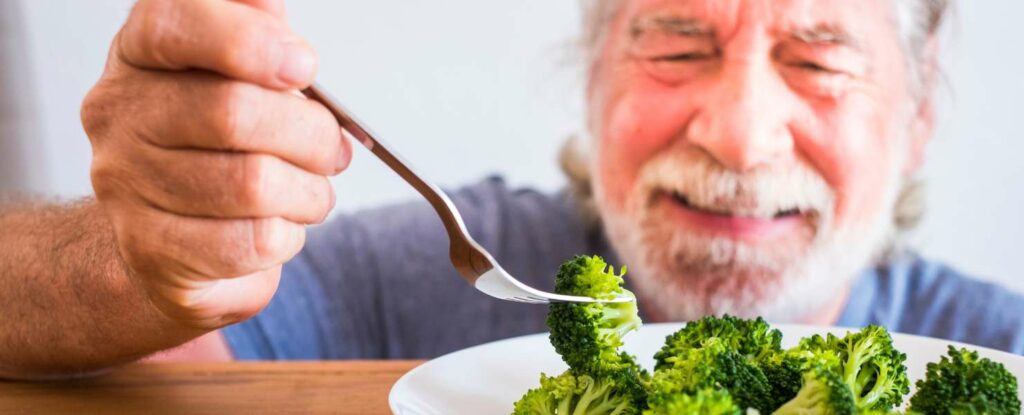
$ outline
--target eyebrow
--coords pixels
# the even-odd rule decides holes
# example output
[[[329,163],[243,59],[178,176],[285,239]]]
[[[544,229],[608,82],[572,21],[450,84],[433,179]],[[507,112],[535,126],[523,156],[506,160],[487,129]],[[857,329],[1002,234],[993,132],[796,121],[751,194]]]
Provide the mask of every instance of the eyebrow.
[[[635,39],[644,34],[651,31],[659,31],[678,36],[689,37],[710,37],[714,36],[714,31],[705,23],[699,20],[682,18],[669,16],[656,16],[645,16],[634,19],[630,27],[631,36]]]
[[[848,47],[855,50],[862,50],[861,42],[841,27],[831,24],[819,24],[811,28],[793,30],[789,33],[789,37],[795,40],[803,43],[819,45],[835,45]]]

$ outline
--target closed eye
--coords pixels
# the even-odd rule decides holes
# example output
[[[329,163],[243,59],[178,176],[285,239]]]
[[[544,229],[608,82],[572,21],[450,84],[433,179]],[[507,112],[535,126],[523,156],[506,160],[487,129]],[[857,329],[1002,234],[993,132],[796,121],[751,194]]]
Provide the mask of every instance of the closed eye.
[[[838,73],[838,71],[825,67],[813,62],[809,61],[797,61],[789,64],[789,66],[799,69],[815,72],[826,73]]]
[[[690,61],[696,61],[708,59],[713,56],[706,53],[698,52],[692,52],[690,53],[685,53],[661,56],[653,58],[654,60],[659,61],[681,62]]]

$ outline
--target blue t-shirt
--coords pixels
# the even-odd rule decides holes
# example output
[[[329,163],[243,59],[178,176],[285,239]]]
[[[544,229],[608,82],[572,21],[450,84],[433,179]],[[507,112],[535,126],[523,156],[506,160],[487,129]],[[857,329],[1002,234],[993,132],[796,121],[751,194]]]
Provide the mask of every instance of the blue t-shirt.
[[[481,294],[464,281],[448,262],[448,243],[441,222],[426,203],[418,201],[339,217],[310,231],[304,250],[285,266],[278,292],[265,310],[252,319],[222,330],[237,359],[429,358],[477,344],[508,337],[545,331],[546,307],[502,301]],[[836,325],[855,327],[880,323],[893,331],[943,338],[1024,354],[1024,297],[997,286],[967,277],[950,268],[908,253],[864,271],[851,290],[851,297]],[[584,223],[566,192],[547,194],[529,190],[511,190],[497,177],[451,193],[472,235],[513,275],[530,285],[551,290],[559,263],[577,254],[598,254],[617,262],[600,231]]]

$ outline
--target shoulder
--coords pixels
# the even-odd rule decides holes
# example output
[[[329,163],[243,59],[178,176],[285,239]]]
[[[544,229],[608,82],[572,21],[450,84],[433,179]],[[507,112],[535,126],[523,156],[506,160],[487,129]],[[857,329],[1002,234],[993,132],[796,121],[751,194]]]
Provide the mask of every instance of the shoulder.
[[[884,311],[877,317],[898,331],[956,340],[1009,351],[1020,354],[1024,353],[1024,295],[1001,286],[963,273],[951,266],[913,254],[905,254],[876,268],[876,307]]]

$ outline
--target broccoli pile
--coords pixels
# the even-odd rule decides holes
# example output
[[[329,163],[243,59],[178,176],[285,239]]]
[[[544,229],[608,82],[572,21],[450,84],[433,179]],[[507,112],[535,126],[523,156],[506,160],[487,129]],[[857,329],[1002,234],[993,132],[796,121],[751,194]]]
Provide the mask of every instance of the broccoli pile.
[[[910,385],[905,364],[906,355],[895,348],[891,335],[883,326],[868,326],[840,337],[832,334],[809,336],[790,349],[781,348],[782,334],[761,318],[745,319],[732,316],[710,316],[691,322],[666,338],[665,344],[656,354],[653,375],[637,365],[636,358],[620,350],[623,337],[641,325],[635,301],[627,303],[551,303],[547,320],[551,343],[570,369],[553,378],[542,374],[539,387],[530,390],[515,404],[513,415],[735,415],[748,414],[803,415],[948,415],[986,414],[993,415],[1020,415],[1016,378],[1001,364],[978,356],[977,352],[949,347],[948,356],[928,365],[926,378],[918,381],[907,412],[900,410]],[[623,287],[624,268],[618,273],[598,256],[578,256],[563,264],[556,278],[556,293],[596,297],[635,296]]]

